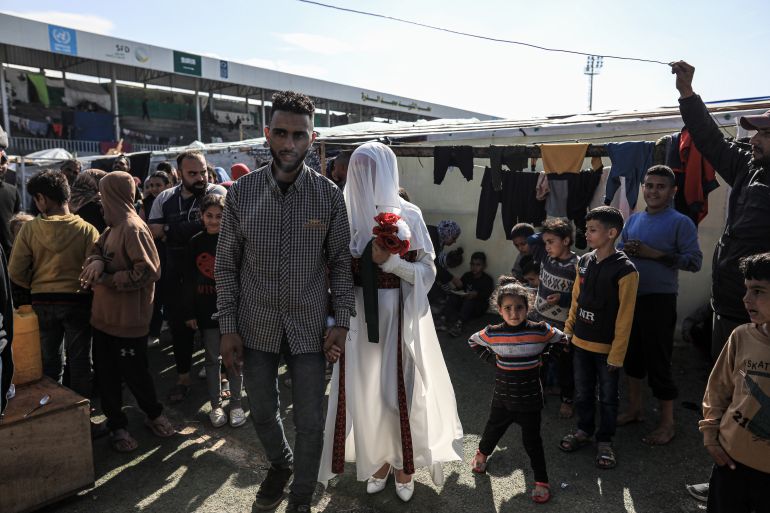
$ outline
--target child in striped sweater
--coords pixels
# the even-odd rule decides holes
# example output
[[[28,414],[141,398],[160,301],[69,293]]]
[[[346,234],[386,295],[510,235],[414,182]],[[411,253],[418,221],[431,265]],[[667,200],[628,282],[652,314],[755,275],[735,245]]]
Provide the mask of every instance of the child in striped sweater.
[[[539,375],[543,354],[555,344],[558,349],[564,349],[567,341],[561,331],[544,322],[533,322],[528,320],[529,292],[512,277],[503,277],[492,298],[504,322],[489,326],[469,338],[469,345],[481,358],[496,367],[495,385],[490,414],[476,454],[472,461],[472,472],[485,473],[487,465],[487,459],[509,426],[514,423],[519,424],[522,430],[523,445],[529,457],[535,476],[535,486],[531,498],[537,503],[546,503],[550,498],[550,493],[543,446],[540,433],[541,411],[544,405],[543,394]]]

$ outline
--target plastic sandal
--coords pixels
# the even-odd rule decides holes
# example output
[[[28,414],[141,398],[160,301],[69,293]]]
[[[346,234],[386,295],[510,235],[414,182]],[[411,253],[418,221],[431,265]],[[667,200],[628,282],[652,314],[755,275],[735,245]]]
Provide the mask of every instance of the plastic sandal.
[[[578,437],[576,433],[570,433],[562,438],[559,444],[560,449],[565,452],[573,452],[591,443],[590,438]]]
[[[547,483],[539,482],[535,482],[536,487],[540,486],[547,489],[545,493],[540,495],[536,494],[536,489],[533,489],[532,494],[532,500],[536,503],[542,504],[548,502],[550,499],[550,485]]]
[[[612,443],[599,443],[598,446],[596,460],[596,466],[601,469],[612,469],[616,467],[617,463],[615,454],[611,444]]]
[[[190,386],[178,383],[169,390],[168,396],[168,400],[171,404],[182,402],[186,398],[189,393]]]
[[[134,451],[138,448],[138,443],[130,434],[126,429],[118,429],[109,433],[109,436],[112,449],[120,453],[126,453]]]
[[[154,435],[163,438],[172,436],[177,433],[165,415],[161,414],[156,418],[152,420],[145,418],[145,426],[152,431]]]

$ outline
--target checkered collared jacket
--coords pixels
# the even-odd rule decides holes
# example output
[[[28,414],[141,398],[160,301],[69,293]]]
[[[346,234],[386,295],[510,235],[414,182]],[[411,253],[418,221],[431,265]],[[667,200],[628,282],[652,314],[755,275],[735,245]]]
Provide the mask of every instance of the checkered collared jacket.
[[[227,194],[217,249],[215,268],[218,315],[221,334],[238,333],[243,339],[245,347],[278,354],[282,339],[286,336],[292,355],[321,351],[329,296],[326,272],[328,267],[332,307],[337,325],[347,328],[355,309],[349,245],[350,233],[346,210],[342,193],[333,183],[306,166],[301,170],[294,183],[283,193],[274,179],[270,164],[238,179]]]

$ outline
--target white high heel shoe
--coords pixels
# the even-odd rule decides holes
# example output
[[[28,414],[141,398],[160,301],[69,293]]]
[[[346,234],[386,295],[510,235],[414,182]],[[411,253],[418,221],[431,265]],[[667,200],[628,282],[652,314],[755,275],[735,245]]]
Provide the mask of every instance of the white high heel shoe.
[[[414,491],[414,482],[413,475],[411,480],[407,483],[400,483],[396,480],[394,474],[394,479],[396,490],[397,495],[402,501],[407,502],[412,498]]]
[[[377,478],[373,476],[367,480],[367,494],[375,494],[380,492],[384,490],[389,475],[393,472],[393,468],[390,467],[384,478]]]

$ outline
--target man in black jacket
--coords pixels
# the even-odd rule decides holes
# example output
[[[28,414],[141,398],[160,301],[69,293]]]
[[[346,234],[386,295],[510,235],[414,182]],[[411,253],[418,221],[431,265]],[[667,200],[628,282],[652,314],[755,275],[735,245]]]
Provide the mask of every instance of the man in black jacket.
[[[712,356],[716,360],[733,328],[750,321],[741,300],[745,292],[742,276],[738,268],[739,260],[745,256],[770,251],[770,152],[770,111],[760,115],[741,117],[740,122],[745,129],[757,131],[750,140],[752,152],[745,151],[735,144],[726,141],[699,96],[694,93],[692,87],[694,68],[682,60],[672,64],[672,72],[677,75],[676,86],[680,93],[680,110],[685,124],[692,136],[696,146],[725,182],[732,187],[728,202],[728,213],[724,231],[715,249],[712,274],[712,304],[715,314],[712,342]]]
[[[740,259],[750,255],[770,251],[770,156],[770,110],[761,115],[741,117],[740,122],[743,128],[757,131],[750,140],[752,151],[748,152],[733,143],[726,141],[700,97],[691,88],[695,68],[682,60],[671,64],[672,71],[676,76],[676,87],[680,93],[680,111],[685,124],[689,131],[698,150],[712,165],[723,180],[732,187],[728,201],[728,211],[724,231],[715,249],[712,272],[712,293],[711,302],[714,313],[712,341],[712,357],[716,360],[734,327],[750,322],[742,301],[745,291],[743,278],[738,266]],[[708,483],[688,485],[687,489],[694,497],[705,501],[708,496]]]

